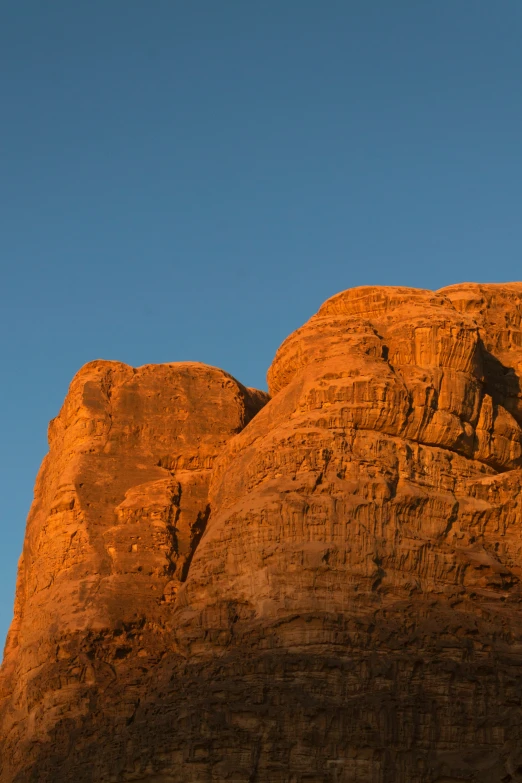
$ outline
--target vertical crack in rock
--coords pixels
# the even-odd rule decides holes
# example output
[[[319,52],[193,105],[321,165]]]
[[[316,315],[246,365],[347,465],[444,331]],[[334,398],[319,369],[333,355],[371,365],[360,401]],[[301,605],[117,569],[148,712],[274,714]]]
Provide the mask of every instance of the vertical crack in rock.
[[[210,514],[210,506],[208,503],[204,511],[205,512],[198,512],[198,516],[191,529],[191,539],[189,552],[183,565],[180,577],[180,582],[185,582],[187,579],[192,561],[202,537],[206,529]]]
[[[168,570],[168,574],[171,575],[176,571],[176,561],[179,555],[178,529],[177,525],[180,517],[181,511],[182,485],[178,481],[177,486],[170,499],[166,523],[167,531],[170,537],[171,546],[170,551],[167,556],[169,561]]]

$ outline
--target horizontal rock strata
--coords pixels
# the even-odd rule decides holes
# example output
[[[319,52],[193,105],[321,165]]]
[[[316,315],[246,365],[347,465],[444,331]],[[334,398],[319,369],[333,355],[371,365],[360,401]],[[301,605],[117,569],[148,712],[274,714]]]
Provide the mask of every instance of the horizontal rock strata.
[[[2,781],[107,781],[275,783],[508,783],[522,780],[522,405],[522,283],[495,285],[461,284],[436,292],[396,287],[363,287],[339,293],[282,344],[268,373],[271,401],[218,370],[195,364],[149,366],[136,370],[117,363],[95,362],[80,371],[50,432],[50,450],[38,479],[19,574],[16,609],[2,671]]]

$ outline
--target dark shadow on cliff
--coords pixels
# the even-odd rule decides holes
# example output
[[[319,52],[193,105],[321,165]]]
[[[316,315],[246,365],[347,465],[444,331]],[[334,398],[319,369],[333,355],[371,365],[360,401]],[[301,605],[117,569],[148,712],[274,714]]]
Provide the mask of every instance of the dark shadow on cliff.
[[[181,572],[180,581],[185,582],[188,576],[192,560],[203,535],[206,529],[210,513],[210,505],[207,504],[205,511],[199,513],[195,522],[191,530],[191,535],[190,550]]]
[[[484,391],[490,395],[496,405],[501,405],[513,416],[520,426],[522,426],[522,406],[521,391],[522,387],[521,380],[513,368],[505,365],[485,347],[484,343],[480,340],[480,350],[483,367],[483,375]]]

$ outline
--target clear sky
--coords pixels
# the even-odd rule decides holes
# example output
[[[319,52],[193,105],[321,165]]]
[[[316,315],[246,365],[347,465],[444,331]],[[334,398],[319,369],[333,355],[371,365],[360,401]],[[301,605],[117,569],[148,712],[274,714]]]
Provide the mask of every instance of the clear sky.
[[[311,315],[326,298],[343,289],[362,284],[396,284],[433,288],[467,280],[495,282],[522,279],[522,3],[517,0],[438,0],[218,0],[3,0],[0,6],[0,279],[2,356],[0,474],[1,487],[0,644],[11,619],[16,569],[36,472],[46,449],[46,422],[57,414],[71,378],[83,363],[99,357],[133,364],[196,359],[224,368],[246,384],[265,388],[265,372],[280,342]]]

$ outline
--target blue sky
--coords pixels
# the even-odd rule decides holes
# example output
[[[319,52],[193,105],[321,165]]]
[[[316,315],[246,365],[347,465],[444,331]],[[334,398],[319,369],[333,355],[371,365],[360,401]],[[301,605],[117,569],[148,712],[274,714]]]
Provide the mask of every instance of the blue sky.
[[[35,475],[46,448],[46,424],[58,411],[72,376],[83,363],[99,357],[135,364],[195,359],[225,368],[246,384],[265,388],[265,372],[279,343],[336,291],[362,284],[397,284],[434,288],[465,280],[497,282],[522,279],[522,100],[522,4],[514,0],[420,3],[416,0],[220,0],[92,0],[88,2],[4,0],[0,9],[0,269],[0,308],[2,352],[0,475],[0,644],[10,622],[16,571]]]

